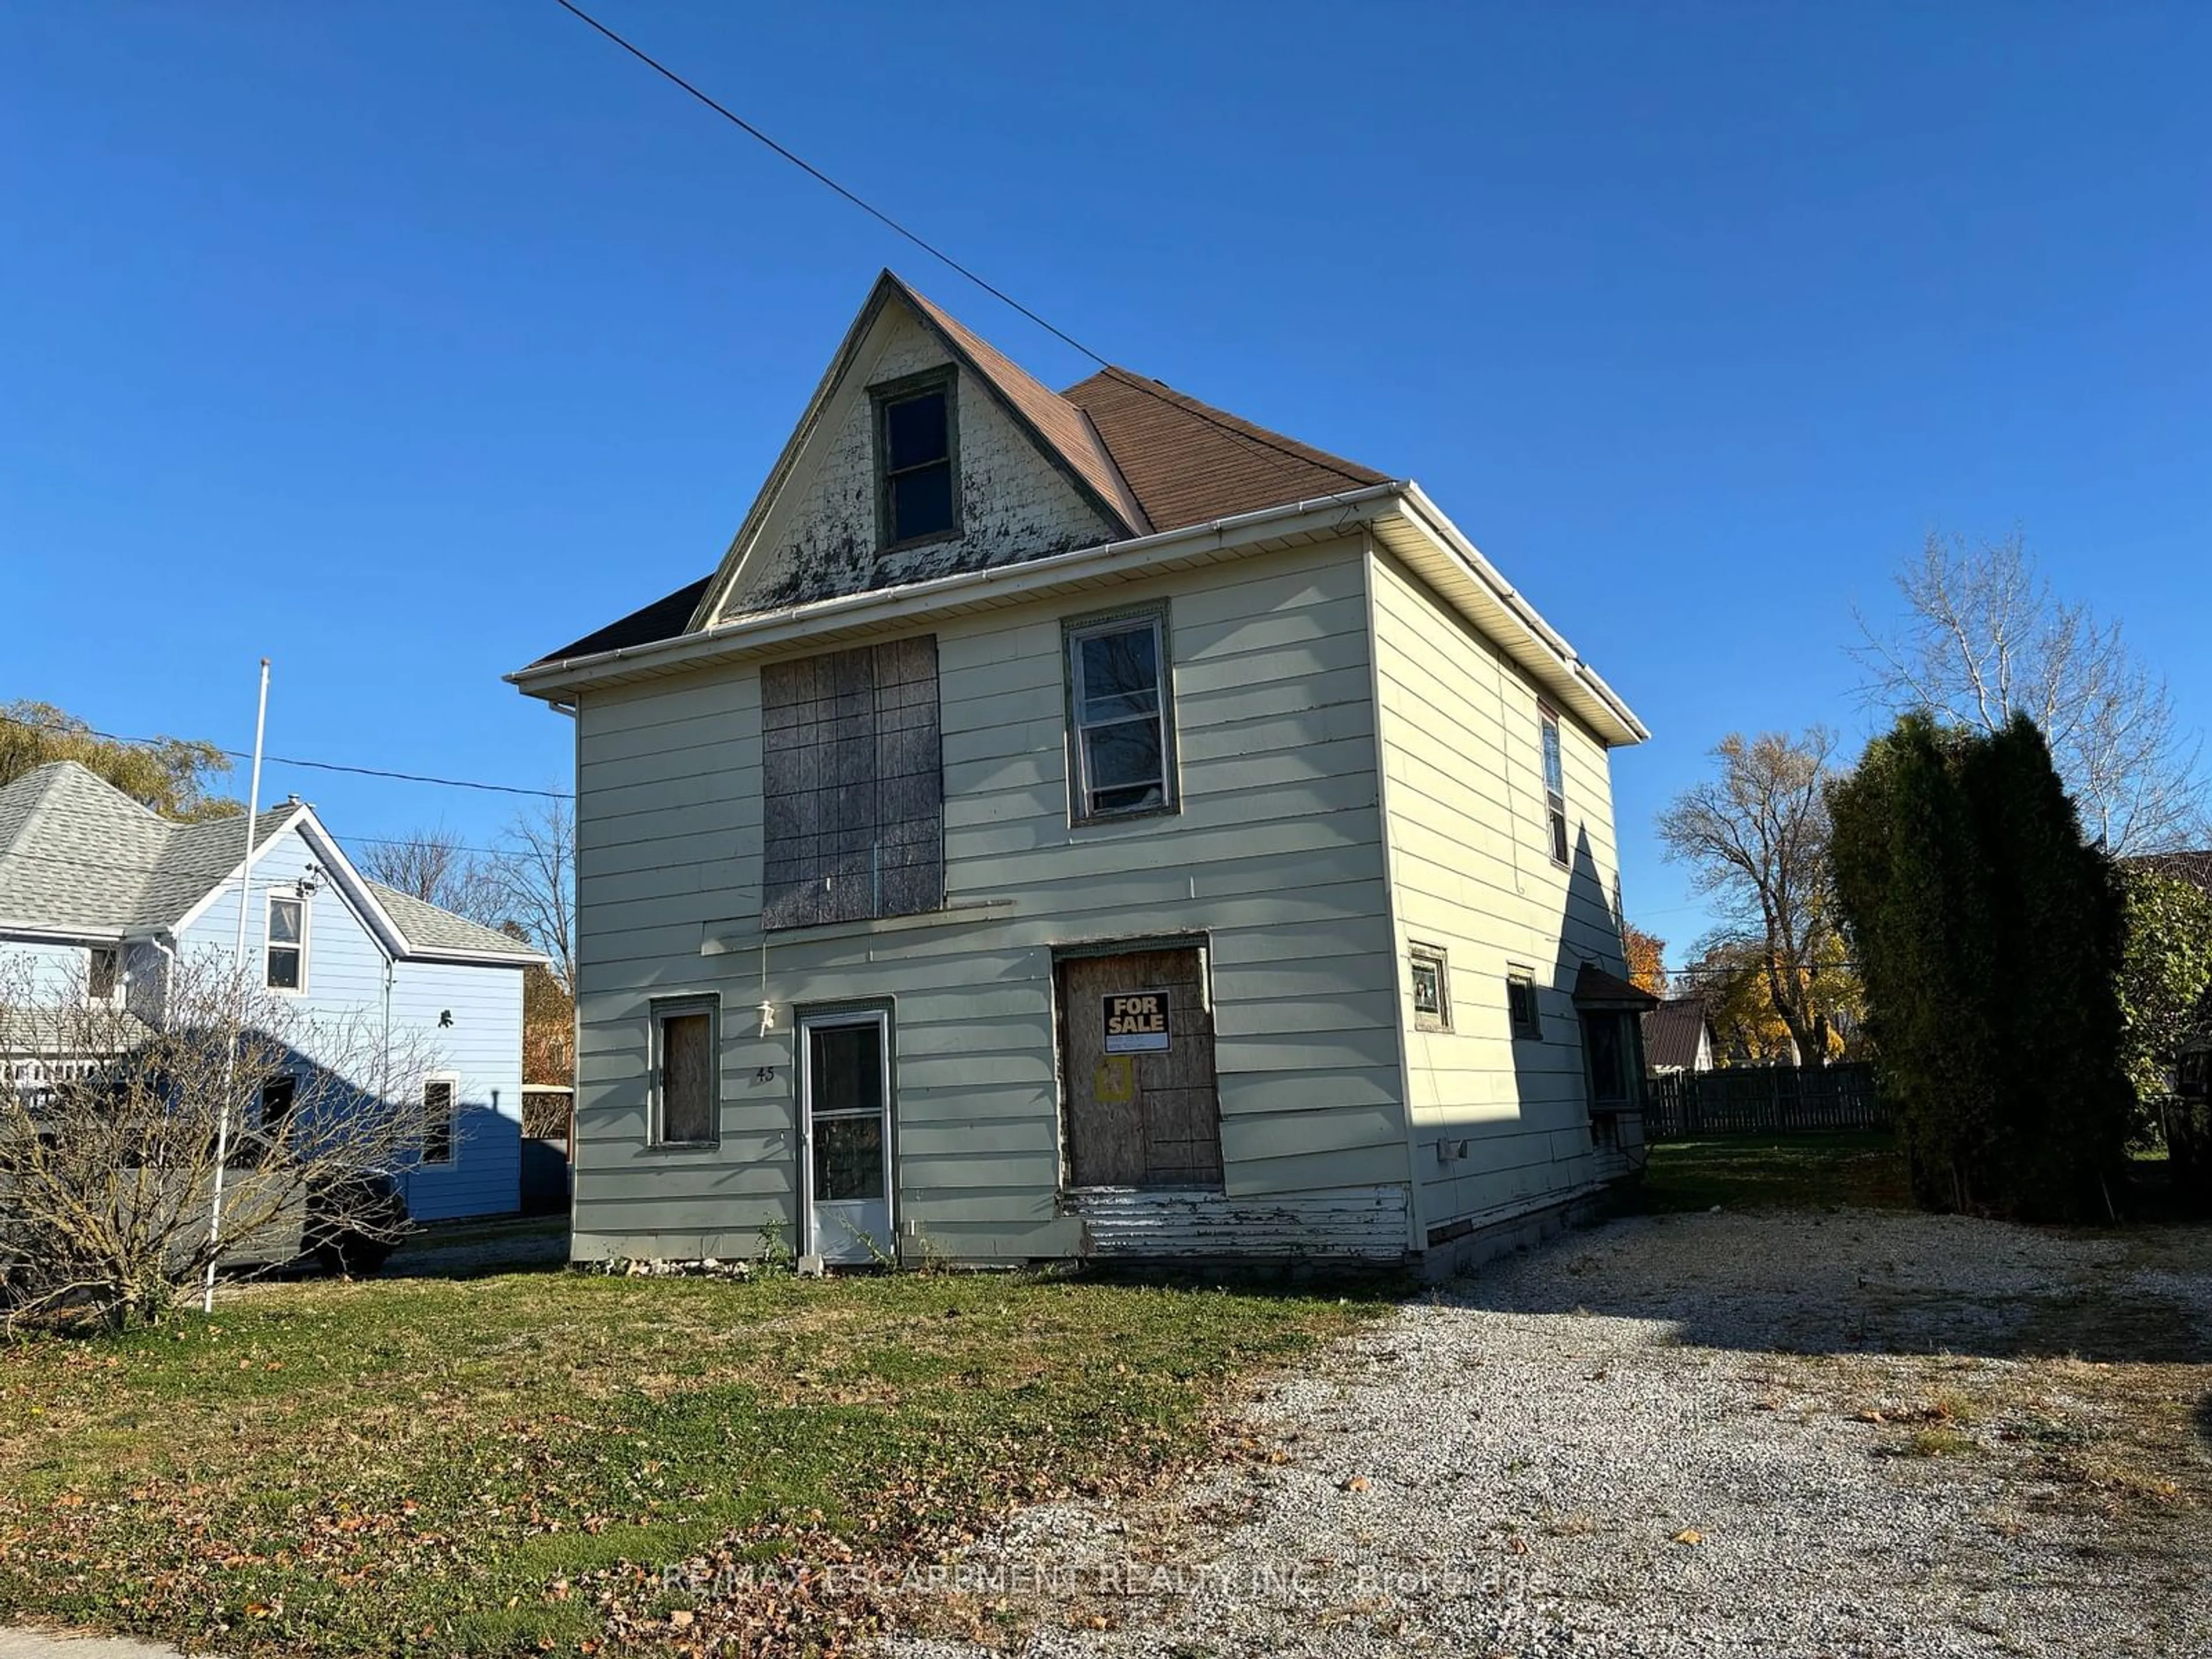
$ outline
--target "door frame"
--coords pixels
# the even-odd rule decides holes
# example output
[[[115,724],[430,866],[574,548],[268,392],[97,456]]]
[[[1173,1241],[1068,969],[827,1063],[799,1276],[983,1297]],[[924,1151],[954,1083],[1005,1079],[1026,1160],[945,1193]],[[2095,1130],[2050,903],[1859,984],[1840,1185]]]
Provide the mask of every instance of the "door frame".
[[[810,1032],[817,1028],[834,1029],[874,1025],[879,1033],[879,1063],[882,1070],[884,1187],[889,1237],[883,1242],[887,1250],[895,1251],[898,1218],[896,1143],[897,1122],[894,1090],[893,1008],[888,1002],[860,1006],[845,1005],[799,1011],[794,1018],[795,1091],[797,1109],[800,1255],[818,1255],[813,1185],[813,1085]]]

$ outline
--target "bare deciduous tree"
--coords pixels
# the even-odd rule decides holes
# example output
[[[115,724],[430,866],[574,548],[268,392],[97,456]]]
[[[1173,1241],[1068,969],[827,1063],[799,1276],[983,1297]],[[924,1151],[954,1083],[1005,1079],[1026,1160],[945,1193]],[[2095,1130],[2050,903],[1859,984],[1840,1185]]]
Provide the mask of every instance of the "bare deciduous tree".
[[[2058,598],[2016,532],[2002,542],[1971,547],[1961,538],[1930,534],[1922,551],[1895,578],[1908,615],[1894,633],[1884,635],[1860,616],[1864,643],[1851,652],[1867,673],[1868,700],[1901,712],[1921,707],[1944,720],[1993,735],[2014,712],[2024,713],[2042,728],[2057,767],[2081,816],[2085,831],[2118,856],[2161,850],[2189,841],[2205,829],[2207,797],[2199,739],[2181,726],[2165,679],[2154,676],[2126,644],[2119,622],[2101,620],[2090,606]]]
[[[362,873],[378,883],[495,928],[507,919],[506,883],[492,860],[468,848],[452,832],[441,829],[415,831],[403,838],[365,843],[356,864]]]
[[[9,1325],[57,1316],[122,1326],[158,1319],[216,1263],[241,1273],[265,1270],[311,1251],[349,1267],[380,1256],[405,1223],[392,1176],[417,1158],[427,1132],[422,1079],[436,1056],[413,1037],[393,1038],[370,1015],[309,1014],[295,1001],[246,987],[210,960],[172,967],[159,1030],[78,983],[41,983],[16,970],[0,981],[0,1303]],[[218,1170],[222,1176],[219,1238],[213,1236]]]
[[[516,817],[504,836],[505,849],[494,866],[504,902],[506,918],[520,925],[529,943],[546,955],[562,990],[573,997],[575,983],[575,824],[572,808],[566,801],[550,800]]]
[[[1682,793],[1661,816],[1657,827],[1667,860],[1690,866],[1693,891],[1714,897],[1730,924],[1729,937],[1754,943],[1771,1005],[1808,1064],[1826,1060],[1828,1045],[1821,981],[1835,955],[1827,863],[1828,817],[1825,790],[1836,739],[1827,729],[1814,726],[1800,739],[1778,732],[1728,735],[1713,751],[1721,775]]]

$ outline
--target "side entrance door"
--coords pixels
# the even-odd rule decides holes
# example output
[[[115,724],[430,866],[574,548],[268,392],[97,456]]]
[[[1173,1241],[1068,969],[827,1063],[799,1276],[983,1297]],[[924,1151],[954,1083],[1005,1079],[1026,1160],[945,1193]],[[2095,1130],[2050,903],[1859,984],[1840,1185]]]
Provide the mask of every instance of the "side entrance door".
[[[1066,1180],[1071,1187],[1152,1187],[1221,1188],[1223,1173],[1213,1034],[1201,951],[1188,947],[1062,958],[1058,969]]]
[[[887,1259],[893,1254],[891,1099],[888,1015],[880,1010],[804,1016],[799,1020],[802,1195],[805,1219],[804,1249],[830,1262],[862,1263]]]

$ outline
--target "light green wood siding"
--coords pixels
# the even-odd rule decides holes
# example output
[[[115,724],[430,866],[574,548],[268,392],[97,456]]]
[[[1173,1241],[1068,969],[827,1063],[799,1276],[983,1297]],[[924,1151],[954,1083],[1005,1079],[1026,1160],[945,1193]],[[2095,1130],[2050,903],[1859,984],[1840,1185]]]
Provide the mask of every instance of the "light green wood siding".
[[[1054,945],[1185,933],[1210,935],[1227,1200],[1326,1193],[1409,1179],[1394,1008],[1395,941],[1382,860],[1364,546],[1350,539],[1103,588],[1085,601],[1019,606],[939,623],[948,911],[937,915],[777,932],[759,929],[761,757],[757,668],[725,668],[583,696],[578,714],[580,1025],[576,1229],[579,1254],[703,1255],[752,1250],[764,1221],[796,1229],[793,1011],[866,998],[894,1002],[899,1218],[961,1258],[1067,1254],[1078,1224],[1059,1213],[1059,1133],[1052,997]],[[1066,616],[1168,600],[1182,805],[1176,815],[1071,830],[1066,774],[1061,625]],[[721,1143],[710,1152],[646,1146],[645,1026],[652,998],[701,992],[723,998]],[[777,1029],[758,1035],[762,1000],[773,1004]]]
[[[1404,1042],[1420,1224],[1424,1228],[1570,1195],[1619,1170],[1618,1160],[1593,1154],[1578,1024],[1570,993],[1583,959],[1626,974],[1612,901],[1618,867],[1607,750],[1566,714],[1560,719],[1571,864],[1554,863],[1547,830],[1536,689],[1508,661],[1394,559],[1378,551],[1372,565],[1375,656],[1397,950],[1394,966]],[[1416,1030],[1407,957],[1414,942],[1444,947],[1449,957],[1451,1030]],[[1531,969],[1538,987],[1543,1040],[1515,1040],[1509,1028],[1505,986],[1509,965]]]

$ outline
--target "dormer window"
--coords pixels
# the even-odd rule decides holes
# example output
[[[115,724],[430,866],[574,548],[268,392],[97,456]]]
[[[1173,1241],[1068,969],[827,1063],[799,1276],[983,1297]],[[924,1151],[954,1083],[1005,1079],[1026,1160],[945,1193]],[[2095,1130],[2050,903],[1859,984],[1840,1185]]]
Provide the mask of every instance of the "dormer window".
[[[954,375],[947,368],[926,373],[871,389],[876,412],[876,459],[880,544],[886,550],[958,534],[959,526]]]

